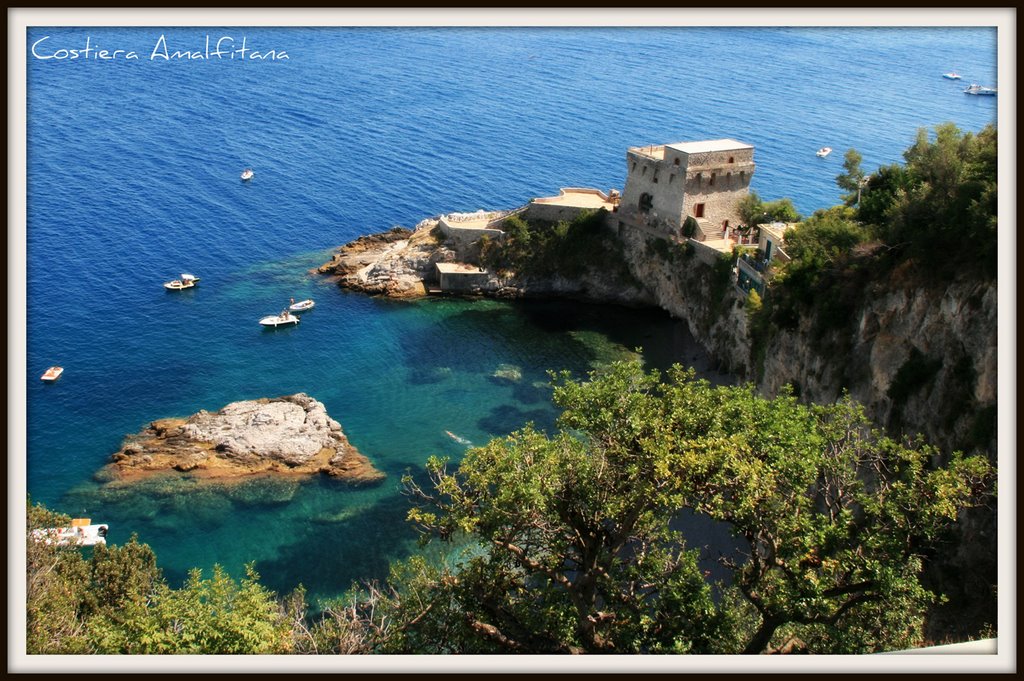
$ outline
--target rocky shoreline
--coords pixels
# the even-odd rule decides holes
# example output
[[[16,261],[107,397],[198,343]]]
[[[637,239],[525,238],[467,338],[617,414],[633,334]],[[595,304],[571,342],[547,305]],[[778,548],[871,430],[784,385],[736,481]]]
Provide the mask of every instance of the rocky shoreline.
[[[278,397],[234,402],[215,412],[201,411],[187,418],[167,418],[154,421],[140,432],[126,438],[120,450],[111,456],[111,462],[97,475],[101,480],[125,482],[137,480],[161,473],[182,472],[194,477],[222,481],[260,475],[308,476],[322,474],[354,484],[370,484],[383,480],[385,475],[374,467],[367,457],[350,444],[339,423],[328,415],[322,403],[303,393]]]

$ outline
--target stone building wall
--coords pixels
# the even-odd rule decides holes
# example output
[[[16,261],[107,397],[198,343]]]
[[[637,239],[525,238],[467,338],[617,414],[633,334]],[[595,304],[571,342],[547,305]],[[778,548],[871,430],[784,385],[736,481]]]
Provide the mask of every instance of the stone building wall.
[[[686,168],[687,177],[683,216],[692,215],[696,217],[696,204],[704,203],[703,219],[717,228],[723,227],[724,221],[728,220],[730,226],[735,226],[740,219],[736,209],[739,201],[748,194],[753,173],[752,150],[736,150],[710,154],[691,155]]]
[[[627,152],[627,178],[619,211],[627,221],[664,232],[678,235],[687,216],[694,216],[707,233],[722,230],[725,221],[734,227],[739,219],[736,209],[739,200],[747,195],[754,170],[753,148],[738,142],[736,148],[693,153],[678,148],[702,143],[687,143],[654,147],[632,148]]]
[[[682,222],[684,190],[683,185],[684,180],[678,168],[645,154],[629,150],[627,154],[627,178],[622,195],[619,211],[626,219],[660,231],[677,234]],[[642,195],[648,195],[650,207],[646,212],[639,209]]]

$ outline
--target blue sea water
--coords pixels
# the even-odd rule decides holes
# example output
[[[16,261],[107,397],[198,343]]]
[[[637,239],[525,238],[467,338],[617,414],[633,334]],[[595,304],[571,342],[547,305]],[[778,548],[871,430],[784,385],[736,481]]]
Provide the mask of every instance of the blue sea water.
[[[550,429],[555,415],[545,385],[547,369],[585,370],[641,347],[650,366],[704,362],[682,324],[661,314],[571,304],[444,300],[395,302],[346,293],[309,272],[350,239],[448,211],[511,208],[564,186],[623,187],[626,147],[729,136],[756,146],[753,187],[765,200],[790,196],[803,214],[837,203],[843,151],[856,147],[867,170],[899,160],[919,129],[950,121],[971,132],[996,121],[995,98],[964,96],[964,81],[998,86],[994,28],[725,28],[633,29],[227,28],[30,28],[27,41],[43,56],[84,48],[134,50],[140,59],[27,59],[27,488],[33,500],[109,523],[115,544],[135,533],[154,547],[169,578],[181,580],[189,568],[223,564],[236,576],[252,560],[268,586],[283,592],[302,582],[314,597],[336,594],[357,579],[385,576],[388,563],[417,549],[397,480],[436,453],[456,458],[465,450],[445,430],[478,444],[531,422]],[[356,446],[390,477],[381,486],[358,489],[323,480],[214,493],[190,486],[141,489],[133,494],[107,494],[91,478],[126,436],[154,419],[216,409],[231,401],[303,391],[323,401]],[[205,41],[231,35],[234,47],[287,53],[288,59],[153,60],[149,57],[162,34],[169,50],[205,51]],[[266,333],[256,323],[294,297],[318,301],[298,327]],[[203,278],[194,290],[168,294],[160,284],[186,270]],[[38,377],[52,363],[67,368],[57,384],[43,384]],[[506,364],[518,368],[522,379],[509,382],[493,375]],[[257,171],[251,184],[237,177],[246,165]],[[966,80],[951,82],[940,76],[955,68]],[[837,151],[824,160],[813,153],[826,144]]]

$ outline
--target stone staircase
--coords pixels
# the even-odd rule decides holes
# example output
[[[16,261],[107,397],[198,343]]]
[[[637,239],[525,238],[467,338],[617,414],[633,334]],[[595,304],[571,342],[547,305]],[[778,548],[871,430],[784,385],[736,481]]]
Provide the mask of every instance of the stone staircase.
[[[722,230],[720,226],[713,224],[709,220],[698,219],[698,233],[693,236],[700,241],[722,240]]]

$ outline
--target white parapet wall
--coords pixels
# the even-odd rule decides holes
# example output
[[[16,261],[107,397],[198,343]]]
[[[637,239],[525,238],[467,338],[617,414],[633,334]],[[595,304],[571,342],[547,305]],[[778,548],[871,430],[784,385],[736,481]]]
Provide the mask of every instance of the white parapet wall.
[[[526,218],[530,220],[553,222],[571,220],[581,213],[586,211],[604,209],[611,212],[618,206],[618,193],[615,189],[607,193],[597,189],[591,188],[568,187],[559,189],[559,196],[535,198],[526,206]]]
[[[471,213],[452,213],[440,216],[438,224],[442,231],[447,237],[458,241],[464,244],[472,243],[484,236],[494,239],[501,239],[505,233],[496,226],[515,211],[481,211]]]

